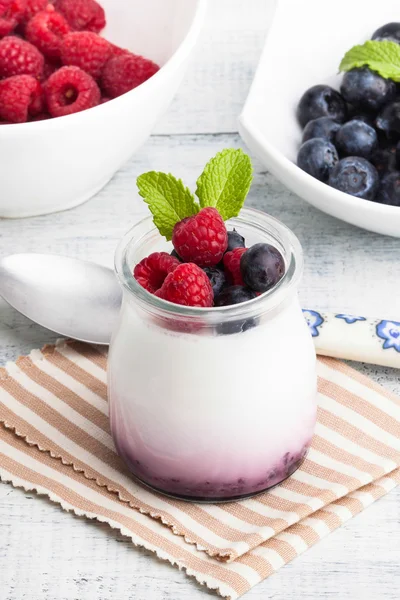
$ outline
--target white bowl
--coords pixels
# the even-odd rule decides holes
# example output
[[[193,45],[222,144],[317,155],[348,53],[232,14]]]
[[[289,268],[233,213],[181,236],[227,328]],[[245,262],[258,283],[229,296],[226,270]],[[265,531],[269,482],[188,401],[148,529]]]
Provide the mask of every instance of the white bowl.
[[[49,213],[73,207],[87,200],[100,190],[146,140],[158,119],[169,105],[183,77],[188,60],[199,34],[205,10],[206,0],[100,0],[106,12],[108,24],[102,35],[113,42],[151,59],[163,66],[153,77],[139,87],[120,97],[95,108],[65,117],[23,124],[4,125],[0,127],[0,217],[15,218]]]
[[[342,220],[374,232],[400,237],[400,207],[394,207],[356,198],[332,188],[309,175],[296,166],[295,162],[301,139],[301,132],[295,113],[297,104],[302,94],[312,85],[326,83],[338,89],[341,79],[337,68],[345,52],[354,45],[366,41],[379,26],[391,21],[400,21],[399,0],[379,0],[372,11],[370,3],[365,0],[337,0],[332,4],[319,0],[279,0],[253,84],[239,120],[239,128],[242,138],[268,169],[291,190],[319,209]]]

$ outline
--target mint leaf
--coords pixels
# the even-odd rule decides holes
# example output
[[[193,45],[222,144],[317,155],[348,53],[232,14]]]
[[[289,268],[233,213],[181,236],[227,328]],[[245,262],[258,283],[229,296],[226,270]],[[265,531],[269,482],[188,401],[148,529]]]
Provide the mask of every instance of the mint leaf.
[[[362,45],[357,45],[350,49],[344,56],[339,67],[339,71],[348,71],[356,67],[368,66],[372,70],[378,72],[382,77],[393,80],[400,83],[400,45],[391,41],[373,41],[369,40]]]
[[[155,224],[159,230],[161,235],[165,236],[167,240],[171,240],[174,226],[185,217],[192,216],[198,212],[199,207],[195,200],[193,195],[180,179],[176,179],[173,175],[160,172],[151,171],[140,175],[137,179],[137,184],[140,195],[149,206]]]
[[[227,220],[238,215],[242,207],[249,190],[252,180],[252,167],[250,159],[241,149],[225,149],[219,153],[207,163],[203,172],[198,179],[196,193],[200,201],[200,206],[203,208],[208,206],[215,207],[219,212],[224,220]]]

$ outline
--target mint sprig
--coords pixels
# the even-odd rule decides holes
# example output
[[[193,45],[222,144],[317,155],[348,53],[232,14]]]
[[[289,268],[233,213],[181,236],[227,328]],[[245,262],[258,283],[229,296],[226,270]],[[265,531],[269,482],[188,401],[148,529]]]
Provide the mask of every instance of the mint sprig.
[[[215,207],[225,221],[238,215],[242,207],[250,187],[252,179],[252,165],[249,157],[240,149],[225,149],[208,162],[203,172],[198,179],[196,193],[199,204],[189,189],[185,187],[182,181],[169,174],[153,171],[142,174],[137,179],[137,184],[140,195],[148,205],[153,217],[154,222],[160,232],[167,240],[171,240],[175,224],[187,217],[197,214],[204,207]]]
[[[153,217],[154,222],[161,234],[168,240],[172,239],[172,235],[175,224],[184,218],[195,214],[199,211],[199,206],[196,202],[193,195],[180,179],[176,179],[173,175],[160,172],[151,171],[140,175],[137,179],[137,184],[140,194],[148,205]]]
[[[375,71],[385,78],[390,79],[396,82],[400,82],[400,45],[395,42],[389,41],[376,41],[370,40],[361,45],[357,45],[351,48],[344,56],[339,67],[339,71],[348,71],[357,67],[368,66],[371,70]]]
[[[207,163],[203,172],[198,179],[196,193],[200,201],[200,206],[203,208],[209,206],[216,208],[219,212],[224,220],[227,220],[238,215],[242,207],[249,190],[252,180],[252,167],[250,159],[241,149],[225,149],[219,153]]]

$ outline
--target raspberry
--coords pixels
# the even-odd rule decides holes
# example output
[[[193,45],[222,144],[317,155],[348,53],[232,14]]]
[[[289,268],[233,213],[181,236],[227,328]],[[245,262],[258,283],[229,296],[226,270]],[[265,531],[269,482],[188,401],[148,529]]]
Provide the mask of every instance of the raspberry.
[[[167,252],[157,252],[151,254],[136,265],[133,273],[135,278],[141,286],[151,293],[154,294],[159,291],[167,275],[173,271],[180,263],[176,258],[172,257]]]
[[[128,54],[132,54],[129,50],[122,48],[116,45],[112,44],[112,55],[115,56],[119,56]]]
[[[157,295],[162,298],[173,303],[187,306],[200,307],[211,307],[213,304],[213,291],[209,279],[202,269],[195,264],[191,263],[183,263],[176,267],[172,272],[168,274],[162,286]]]
[[[39,121],[47,120],[51,118],[49,114],[47,113],[41,113],[31,118],[30,121],[34,122]]]
[[[0,118],[13,123],[22,123],[27,121],[29,115],[38,115],[43,109],[43,104],[42,89],[40,84],[34,77],[27,75],[19,75],[0,81]]]
[[[242,255],[247,251],[247,248],[239,247],[233,250],[226,253],[223,258],[223,262],[226,274],[227,274],[228,278],[233,285],[238,286],[236,285],[244,286],[244,284],[240,266],[241,260]]]
[[[79,67],[96,79],[100,77],[102,71],[105,64],[113,53],[113,47],[109,42],[95,33],[91,32],[73,32],[64,37],[61,47],[61,59],[64,65],[73,65]]]
[[[79,112],[93,107],[99,104],[101,99],[101,93],[96,83],[92,77],[77,67],[65,66],[53,73],[45,83],[44,87],[49,114],[53,117],[57,117],[64,116]]]
[[[45,11],[39,12],[28,22],[25,33],[27,40],[33,44],[47,57],[51,59],[56,59],[60,57],[61,49],[62,39],[70,30],[68,23],[61,14],[55,11],[54,6],[49,5]]]
[[[0,40],[0,77],[5,78],[17,75],[31,75],[39,79],[43,76],[44,58],[37,48],[28,42],[17,37],[13,36],[8,36]]]
[[[10,34],[16,27],[23,18],[26,6],[26,0],[0,0],[0,36],[4,36]]]
[[[226,250],[228,241],[226,228],[223,219],[215,208],[207,207],[201,210],[197,215],[190,217],[184,219],[175,225],[172,240],[175,250],[182,259],[187,262],[193,262],[200,266],[214,266],[220,262]]]
[[[143,83],[156,73],[160,69],[157,65],[144,57],[125,52],[111,58],[106,64],[103,71],[101,84],[107,95],[114,98],[128,92]]]
[[[61,65],[56,62],[49,61],[45,61],[43,73],[42,80],[45,81],[57,70],[59,69]]]
[[[26,5],[24,13],[20,23],[25,26],[31,18],[37,13],[45,10],[48,5],[50,0],[26,0]]]
[[[73,30],[80,31],[84,30],[98,33],[106,26],[106,21],[104,9],[94,0],[56,0],[55,5],[56,9],[63,14]]]

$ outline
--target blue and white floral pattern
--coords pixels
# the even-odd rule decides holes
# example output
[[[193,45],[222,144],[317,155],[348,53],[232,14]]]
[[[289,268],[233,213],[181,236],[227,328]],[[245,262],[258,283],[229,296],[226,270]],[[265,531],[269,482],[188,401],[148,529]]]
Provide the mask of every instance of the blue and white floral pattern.
[[[316,337],[320,335],[319,334],[318,328],[323,324],[324,320],[322,316],[317,311],[311,310],[303,310],[303,314],[309,327],[312,337]]]
[[[365,317],[349,315],[347,314],[338,314],[334,316],[339,319],[343,319],[347,324],[352,324],[358,321],[366,321],[366,319]]]
[[[383,349],[387,349],[392,348],[400,353],[400,323],[398,322],[386,320],[381,320],[376,327],[376,332],[379,337],[384,340]]]

